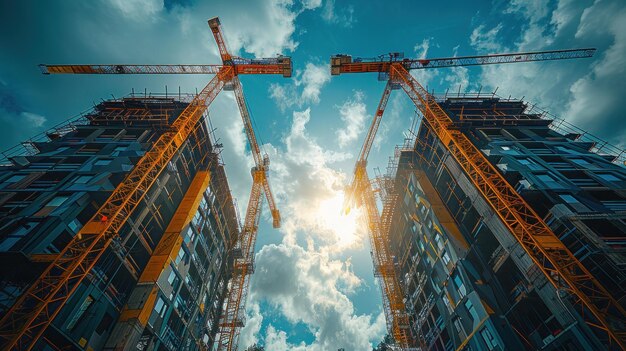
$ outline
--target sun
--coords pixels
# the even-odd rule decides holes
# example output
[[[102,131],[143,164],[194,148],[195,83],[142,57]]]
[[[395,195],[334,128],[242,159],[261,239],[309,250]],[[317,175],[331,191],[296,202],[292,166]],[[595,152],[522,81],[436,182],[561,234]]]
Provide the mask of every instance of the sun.
[[[333,194],[335,195],[324,200],[320,201],[317,212],[326,229],[335,234],[338,244],[342,247],[351,246],[359,238],[358,234],[359,226],[359,219],[360,211],[354,210],[347,214],[343,211],[344,193],[343,191]]]

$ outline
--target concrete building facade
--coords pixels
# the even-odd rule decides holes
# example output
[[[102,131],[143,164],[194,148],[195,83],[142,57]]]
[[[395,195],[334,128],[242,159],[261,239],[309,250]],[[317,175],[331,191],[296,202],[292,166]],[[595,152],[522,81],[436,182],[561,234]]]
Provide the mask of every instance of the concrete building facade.
[[[407,307],[412,315],[411,328],[423,348],[435,350],[604,350],[612,348],[584,323],[570,293],[556,289],[531,259],[460,166],[426,124],[422,122],[413,149],[401,152],[395,180],[397,203],[390,232],[390,240],[405,288]],[[449,98],[441,101],[441,105],[455,124],[488,159],[578,259],[613,295],[623,307],[626,301],[626,168],[613,163],[614,157],[592,152],[599,145],[585,141],[576,133],[561,134],[555,131],[551,121],[529,111],[528,106],[522,101],[489,97]]]
[[[132,213],[127,214],[127,221],[86,278],[74,292],[36,346],[40,350],[194,350],[210,348],[216,336],[224,296],[229,277],[229,251],[239,232],[237,215],[223,168],[206,118],[202,118],[187,140],[180,147]],[[25,143],[21,150],[5,152],[0,174],[0,314],[7,313],[16,299],[31,284],[92,216],[150,147],[186,107],[188,103],[165,97],[130,97],[101,103],[91,111],[51,130],[43,136]]]

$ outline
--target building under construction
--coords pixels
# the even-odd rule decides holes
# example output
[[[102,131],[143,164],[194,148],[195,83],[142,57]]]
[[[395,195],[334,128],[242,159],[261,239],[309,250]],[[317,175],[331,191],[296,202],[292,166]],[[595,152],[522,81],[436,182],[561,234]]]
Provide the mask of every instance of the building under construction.
[[[428,350],[594,350],[621,349],[613,339],[591,322],[591,313],[579,303],[581,297],[574,289],[558,288],[552,280],[559,280],[556,270],[535,260],[538,254],[528,251],[517,230],[511,231],[493,206],[494,200],[487,198],[489,193],[465,171],[457,156],[451,153],[451,147],[444,145],[430,123],[422,123],[412,147],[401,152],[395,177],[396,205],[389,235],[389,240],[403,286],[410,319],[409,328],[419,347]],[[556,130],[561,124],[551,120],[521,101],[477,95],[471,98],[439,98],[439,104],[451,120],[448,129],[461,131],[505,180],[549,227],[575,258],[623,309],[626,302],[626,169],[613,163],[615,157],[597,152],[600,144],[586,141],[580,133]],[[603,312],[607,320],[612,313],[623,316],[608,307]],[[612,319],[609,324],[618,331],[625,328]]]
[[[122,214],[125,221],[79,284],[73,289],[51,324],[41,334],[33,348],[37,350],[194,350],[210,348],[215,341],[232,262],[229,252],[239,233],[238,218],[217,148],[206,115],[189,132],[189,137],[181,141],[164,169],[148,187],[140,189],[134,211]],[[93,110],[51,130],[44,135],[4,154],[0,177],[0,315],[20,318],[11,308],[22,294],[54,262],[68,245],[81,240],[80,231],[163,134],[171,130],[171,125],[188,105],[184,100],[161,97],[130,97],[100,103]],[[101,221],[105,223],[109,219],[102,215]]]

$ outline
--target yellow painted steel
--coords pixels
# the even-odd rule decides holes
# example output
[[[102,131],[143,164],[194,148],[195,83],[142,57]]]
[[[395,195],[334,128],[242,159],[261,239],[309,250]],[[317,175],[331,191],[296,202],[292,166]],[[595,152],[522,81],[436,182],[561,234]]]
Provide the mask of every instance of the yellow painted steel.
[[[176,257],[182,245],[183,239],[182,231],[188,226],[197,210],[203,195],[209,184],[210,180],[210,171],[198,171],[164,233],[160,241],[157,245],[139,279],[138,285],[147,284],[154,284],[146,302],[139,309],[129,309],[127,304],[121,314],[120,321],[125,321],[130,319],[137,318],[142,326],[146,325],[156,300],[158,287],[156,283],[161,273]]]
[[[418,169],[415,173],[425,194],[429,201],[432,210],[441,224],[445,229],[447,233],[451,236],[455,243],[464,249],[469,249],[469,244],[465,239],[459,229],[454,220],[446,208],[445,205],[441,199],[430,181],[424,172]]]

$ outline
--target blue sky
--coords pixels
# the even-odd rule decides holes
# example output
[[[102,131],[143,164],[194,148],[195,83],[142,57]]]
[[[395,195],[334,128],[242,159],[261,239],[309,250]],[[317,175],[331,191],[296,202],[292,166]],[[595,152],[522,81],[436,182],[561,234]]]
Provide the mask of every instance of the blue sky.
[[[219,15],[231,51],[245,57],[270,57],[280,53],[293,56],[294,78],[251,76],[241,78],[258,134],[272,162],[270,180],[285,222],[280,230],[272,229],[268,214],[264,214],[257,245],[256,272],[252,279],[247,326],[242,333],[240,347],[256,342],[264,343],[268,350],[330,349],[363,350],[381,339],[385,333],[378,288],[373,277],[366,232],[357,210],[348,217],[339,217],[342,188],[349,180],[352,166],[385,84],[374,75],[330,76],[328,64],[331,54],[342,53],[368,57],[401,50],[408,57],[434,57],[597,46],[598,52],[593,59],[413,72],[422,84],[436,91],[497,91],[504,96],[522,97],[615,144],[625,146],[626,122],[621,105],[626,93],[626,3],[618,0],[577,0],[381,2],[317,0],[219,1],[97,0],[89,1],[1,2],[0,7],[0,149],[6,149],[90,107],[102,99],[122,96],[132,91],[169,92],[192,92],[206,85],[209,76],[43,76],[36,66],[41,63],[219,63],[216,47],[205,20]],[[231,186],[243,214],[251,182],[249,168],[253,166],[232,92],[223,92],[209,109],[224,149],[223,154]],[[383,169],[413,118],[413,108],[403,92],[393,92],[368,165]]]

